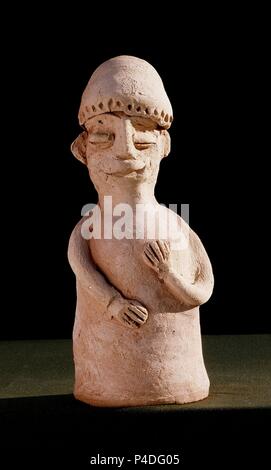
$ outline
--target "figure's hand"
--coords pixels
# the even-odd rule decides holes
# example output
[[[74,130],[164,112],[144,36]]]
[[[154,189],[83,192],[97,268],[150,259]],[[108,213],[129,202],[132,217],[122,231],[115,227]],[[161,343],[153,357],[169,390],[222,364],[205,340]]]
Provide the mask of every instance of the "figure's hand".
[[[132,300],[133,301],[128,301],[126,305],[124,307],[119,313],[118,318],[121,322],[128,326],[138,328],[142,326],[147,320],[148,316],[148,312],[146,308],[142,306],[138,301]]]
[[[124,325],[133,328],[139,328],[144,325],[147,320],[148,316],[148,312],[146,308],[142,304],[135,300],[130,300],[116,298],[109,307],[109,314],[111,315],[111,319],[115,318]]]
[[[158,277],[162,280],[169,269],[169,254],[170,256],[169,242],[167,241],[156,240],[156,241],[147,242],[144,248],[143,254],[143,258],[146,264],[152,268],[158,275]]]

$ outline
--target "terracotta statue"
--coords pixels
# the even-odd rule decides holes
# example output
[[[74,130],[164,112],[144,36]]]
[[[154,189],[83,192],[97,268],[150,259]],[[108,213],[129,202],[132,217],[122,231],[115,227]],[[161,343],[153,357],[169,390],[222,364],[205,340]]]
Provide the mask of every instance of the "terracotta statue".
[[[167,130],[173,121],[172,109],[161,80],[155,69],[143,60],[128,56],[120,56],[105,62],[94,72],[83,94],[79,114],[79,121],[84,130],[72,145],[73,155],[87,166],[90,177],[98,193],[98,205],[81,220],[71,235],[68,256],[77,281],[77,305],[73,336],[75,371],[75,398],[96,406],[130,406],[156,404],[185,403],[200,400],[208,396],[209,382],[203,361],[199,317],[199,306],[208,300],[213,290],[213,277],[211,264],[200,240],[183,219],[155,200],[154,190],[161,159],[170,153],[170,138]],[[174,214],[179,232],[166,230]],[[129,213],[128,227],[123,231],[123,213]],[[145,211],[144,217],[136,217],[139,207]],[[182,238],[181,243],[176,243],[176,233]],[[105,206],[111,203],[111,213]]]

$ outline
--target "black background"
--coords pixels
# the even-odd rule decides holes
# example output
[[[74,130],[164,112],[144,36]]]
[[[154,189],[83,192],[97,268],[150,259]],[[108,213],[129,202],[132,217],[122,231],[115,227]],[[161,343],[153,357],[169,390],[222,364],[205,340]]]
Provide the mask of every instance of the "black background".
[[[247,5],[240,10],[226,6],[192,6],[187,13],[181,5],[175,13],[170,4],[151,4],[151,12],[147,13],[147,4],[131,3],[116,5],[89,3],[89,8],[78,2],[57,12],[56,3],[50,10],[39,4],[29,6],[12,4],[12,10],[7,19],[2,15],[1,66],[2,91],[1,98],[2,123],[1,127],[2,251],[1,255],[2,293],[0,339],[71,338],[75,307],[75,280],[67,261],[68,239],[85,203],[97,201],[85,168],[71,154],[69,146],[80,131],[77,116],[82,91],[95,68],[108,58],[122,54],[134,55],[149,61],[160,73],[173,106],[175,118],[171,129],[172,153],[162,163],[156,193],[160,203],[190,203],[190,225],[202,239],[212,262],[215,276],[215,290],[212,298],[201,310],[202,331],[209,334],[270,333],[268,256],[269,176],[266,165],[269,156],[263,141],[268,130],[267,79],[269,56],[266,50],[267,30],[263,22],[264,12],[259,14]],[[53,465],[58,454],[61,465],[72,453],[76,463],[97,451],[110,455],[122,455],[138,448],[149,452],[184,451],[185,468],[192,468],[196,461],[219,468],[221,460],[228,465],[262,462],[269,449],[264,425],[267,421],[267,410],[232,410],[184,414],[158,413],[157,419],[147,414],[143,420],[138,411],[126,421],[112,411],[87,409],[71,397],[60,396],[1,401],[4,409],[2,430],[8,442],[7,462],[35,462],[35,469]]]
[[[179,27],[158,27],[157,19],[143,25],[137,15],[134,22],[116,23],[108,12],[106,21],[115,27],[108,28],[101,10],[89,15],[82,10],[74,12],[74,20],[68,22],[61,16],[50,15],[16,25],[6,34],[4,51],[2,112],[7,127],[3,131],[2,147],[3,231],[4,236],[2,270],[4,279],[1,339],[71,337],[75,308],[75,279],[68,263],[66,253],[70,233],[79,219],[82,205],[98,200],[86,170],[71,154],[70,145],[80,131],[77,116],[82,91],[95,68],[106,59],[121,54],[135,55],[149,61],[160,73],[173,106],[175,118],[171,129],[172,149],[170,156],[162,161],[156,192],[160,203],[190,203],[190,224],[203,241],[211,260],[215,276],[215,289],[211,300],[201,308],[202,332],[207,334],[270,333],[270,320],[265,303],[264,276],[254,263],[266,257],[262,212],[265,196],[263,159],[267,155],[262,146],[260,123],[265,98],[263,88],[265,79],[266,57],[262,46],[264,39],[244,22],[240,23],[233,17],[229,23],[205,23],[191,15],[188,20],[182,19]]]

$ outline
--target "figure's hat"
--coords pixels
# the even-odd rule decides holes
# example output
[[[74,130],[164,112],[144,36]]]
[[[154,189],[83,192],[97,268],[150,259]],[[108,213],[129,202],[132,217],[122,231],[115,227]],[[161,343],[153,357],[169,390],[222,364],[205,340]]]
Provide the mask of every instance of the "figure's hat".
[[[173,117],[172,108],[166,93],[161,79],[156,70],[147,62],[141,59],[130,56],[118,56],[107,61],[100,65],[92,75],[82,96],[79,114],[79,121],[82,126],[87,120],[97,115],[110,112],[121,111],[128,115],[134,116],[136,115],[150,118],[163,128],[168,129],[172,123]]]

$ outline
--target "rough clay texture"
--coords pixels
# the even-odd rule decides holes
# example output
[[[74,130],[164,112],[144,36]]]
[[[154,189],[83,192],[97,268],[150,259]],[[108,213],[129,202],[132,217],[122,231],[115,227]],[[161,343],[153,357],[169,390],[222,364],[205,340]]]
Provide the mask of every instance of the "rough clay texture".
[[[199,306],[208,300],[213,290],[213,275],[209,259],[199,238],[178,215],[177,222],[184,245],[176,247],[176,233],[171,231],[161,238],[161,229],[168,227],[174,214],[155,200],[154,189],[161,159],[170,153],[170,138],[167,131],[172,119],[172,109],[160,78],[155,70],[146,62],[133,57],[122,56],[110,60],[101,65],[92,76],[83,95],[79,114],[84,130],[72,145],[72,153],[87,166],[90,177],[97,190],[102,218],[106,212],[104,196],[111,195],[113,210],[120,203],[128,203],[134,217],[136,213],[137,204],[147,204],[147,215],[152,231],[152,238],[141,220],[131,224],[126,237],[120,240],[115,237],[108,239],[102,227],[100,240],[96,237],[87,240],[81,236],[86,233],[85,218],[80,221],[71,235],[68,252],[69,260],[77,281],[77,305],[73,336],[75,371],[75,398],[96,406],[130,406],[169,403],[185,403],[200,400],[208,396],[209,382],[203,361],[199,318]],[[87,230],[91,232],[96,230],[93,218]],[[120,219],[121,213],[112,217],[114,222]],[[124,105],[120,110],[117,104],[118,101]],[[140,239],[134,236],[140,232]]]
[[[104,63],[94,72],[83,94],[79,114],[79,121],[82,126],[88,119],[98,114],[115,111],[122,111],[129,115],[150,116],[160,125],[165,128],[169,128],[173,119],[172,107],[164,89],[162,81],[155,69],[146,61],[125,56],[119,56]]]

